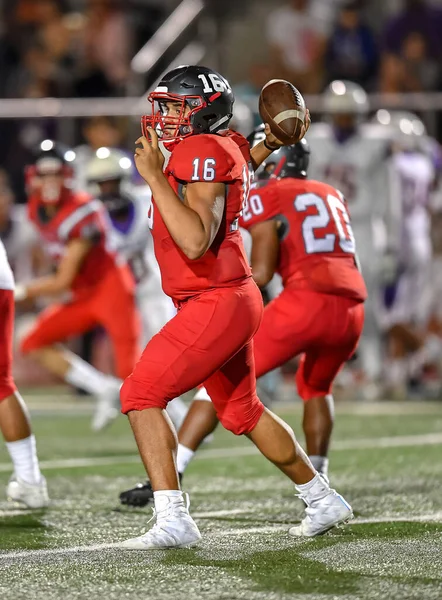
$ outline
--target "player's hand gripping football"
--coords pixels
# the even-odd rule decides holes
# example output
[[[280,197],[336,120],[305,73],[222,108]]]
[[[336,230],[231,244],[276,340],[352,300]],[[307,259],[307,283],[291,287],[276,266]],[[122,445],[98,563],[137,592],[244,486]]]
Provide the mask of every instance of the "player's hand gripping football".
[[[285,145],[282,141],[277,138],[272,132],[268,123],[265,123],[266,145],[270,148],[276,149],[284,145]],[[303,127],[301,131],[300,139],[302,139],[306,134],[309,128],[311,123],[311,119],[310,114],[308,109],[306,109],[306,113]]]
[[[158,175],[163,173],[164,157],[159,147],[158,136],[154,129],[150,127],[148,129],[150,140],[143,136],[142,136],[136,140],[136,144],[141,144],[141,147],[136,147],[134,157],[135,163],[138,171],[145,181],[148,183],[159,176]]]

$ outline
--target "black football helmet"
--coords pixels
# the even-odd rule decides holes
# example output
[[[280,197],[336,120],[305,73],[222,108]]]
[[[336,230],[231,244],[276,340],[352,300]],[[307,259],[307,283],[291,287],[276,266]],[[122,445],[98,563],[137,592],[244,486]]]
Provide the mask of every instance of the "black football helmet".
[[[263,163],[256,172],[256,176],[258,180],[267,179],[271,177],[276,178],[285,178],[289,177],[296,178],[307,178],[307,172],[309,164],[310,150],[307,140],[304,138],[295,144],[288,146],[283,146],[273,152]],[[264,125],[259,125],[247,138],[251,147],[265,139],[265,129]]]
[[[144,136],[148,137],[147,127],[153,127],[169,151],[176,143],[187,136],[204,133],[216,133],[221,130],[227,129],[233,113],[234,96],[227,80],[214,70],[200,66],[180,66],[170,71],[164,76],[155,90],[149,94],[148,99],[152,106],[152,114],[143,116],[141,120],[142,131]],[[175,116],[169,116],[168,103],[175,103],[179,113]]]

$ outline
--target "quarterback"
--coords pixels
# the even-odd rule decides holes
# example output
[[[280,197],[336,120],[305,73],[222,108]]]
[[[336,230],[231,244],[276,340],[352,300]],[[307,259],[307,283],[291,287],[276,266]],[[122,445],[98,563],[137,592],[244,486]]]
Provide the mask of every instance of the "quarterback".
[[[247,140],[227,127],[232,116],[234,99],[229,83],[213,70],[198,66],[182,66],[167,73],[149,98],[152,108],[151,114],[142,118],[143,135],[135,154],[136,167],[153,191],[152,231],[156,256],[161,270],[163,289],[174,301],[178,312],[148,344],[132,373],[125,381],[121,390],[122,411],[128,415],[141,456],[154,490],[156,522],[146,534],[122,543],[126,549],[144,549],[191,546],[199,542],[201,535],[188,510],[188,501],[180,488],[175,461],[177,440],[164,411],[169,400],[204,382],[222,425],[237,435],[246,434],[263,454],[292,480],[309,509],[301,524],[291,529],[292,535],[315,536],[350,518],[352,509],[318,474],[297,442],[291,429],[263,406],[256,393],[252,339],[260,324],[263,310],[261,295],[252,278],[238,229],[238,220],[250,188],[249,160],[255,168],[280,145],[268,129],[267,139],[255,147],[251,158]],[[172,153],[166,167],[161,147]]]

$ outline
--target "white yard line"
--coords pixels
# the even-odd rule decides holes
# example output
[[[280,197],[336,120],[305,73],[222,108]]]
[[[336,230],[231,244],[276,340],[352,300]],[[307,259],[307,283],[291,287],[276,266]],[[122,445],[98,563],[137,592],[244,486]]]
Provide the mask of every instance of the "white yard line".
[[[442,403],[434,401],[413,401],[399,402],[384,400],[386,401],[369,402],[336,401],[336,409],[338,414],[371,416],[388,415],[392,416],[396,415],[431,414],[442,417]],[[94,399],[90,397],[77,397],[65,392],[58,394],[51,393],[50,395],[38,394],[29,394],[22,392],[27,403],[32,413],[49,413],[66,416],[71,413],[79,415],[91,415],[94,408]],[[299,414],[302,410],[302,403],[299,399],[291,401],[277,401],[271,407],[277,412]]]
[[[97,552],[109,549],[117,549],[120,547],[118,541],[117,543],[77,546],[69,548],[61,548],[6,552],[0,552],[0,559],[28,559],[35,560],[35,558],[51,555],[64,554],[75,554],[83,552]],[[348,526],[354,525],[387,523],[406,522],[442,522],[442,512],[437,512],[424,515],[406,515],[394,517],[357,518],[350,522]],[[207,535],[210,538],[241,536],[249,534],[257,534],[257,535],[287,532],[290,526],[289,524],[286,525],[273,525],[238,528],[233,528]],[[237,514],[242,511],[218,511],[203,513],[194,513],[195,518],[205,516],[211,516],[215,518],[221,514]]]
[[[333,441],[332,450],[337,451],[345,451],[363,449],[405,447],[433,445],[442,445],[442,433],[430,433],[428,434],[359,439]],[[96,467],[123,464],[135,464],[140,462],[139,456],[134,455],[100,457],[88,458],[78,458],[54,460],[41,461],[40,466],[44,470]],[[222,448],[206,449],[196,454],[195,459],[202,460],[209,460],[223,458],[233,458],[260,454],[254,446],[236,446],[228,448]],[[8,472],[12,469],[9,463],[0,463],[0,472]]]

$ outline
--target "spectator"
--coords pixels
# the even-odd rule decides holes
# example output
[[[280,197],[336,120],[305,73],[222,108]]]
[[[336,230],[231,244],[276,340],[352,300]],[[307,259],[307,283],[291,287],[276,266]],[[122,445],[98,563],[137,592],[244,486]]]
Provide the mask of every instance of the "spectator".
[[[116,1],[110,0],[89,0],[83,39],[85,58],[90,67],[103,73],[107,81],[115,93],[120,92],[127,81],[130,70],[131,44],[131,33],[124,12],[120,10]]]
[[[434,89],[440,74],[439,64],[442,57],[442,10],[433,6],[425,0],[404,0],[404,10],[389,21],[385,27],[380,89],[385,92],[417,91],[423,89]]]
[[[303,93],[314,93],[320,91],[322,82],[324,53],[326,45],[327,33],[327,20],[322,20],[316,16],[314,4],[309,0],[292,0],[287,4],[271,12],[267,24],[267,36],[270,46],[275,75],[287,78],[295,83]]]
[[[61,81],[57,79],[56,68],[47,51],[41,43],[35,41],[30,43],[28,47],[23,53],[21,63],[10,76],[6,85],[6,95],[10,97],[34,98],[63,96],[64,87]]]
[[[247,79],[238,83],[233,86],[233,91],[236,99],[235,108],[237,114],[233,114],[237,122],[241,122],[242,128],[240,125],[236,125],[239,131],[244,132],[248,135],[253,127],[258,125],[261,121],[258,110],[256,99],[264,85],[273,78],[274,74],[270,66],[265,63],[255,63],[251,65]],[[251,110],[253,111],[251,116],[247,113]],[[231,126],[235,129],[235,123]]]
[[[382,73],[381,88],[383,92],[416,92],[432,90],[436,89],[440,75],[439,63],[430,55],[429,45],[427,41],[420,32],[411,32],[405,38],[402,44],[400,55],[389,55],[384,57]]]
[[[329,41],[326,56],[326,69],[328,80],[342,79],[355,81],[366,88],[375,76],[378,63],[378,55],[375,37],[370,28],[362,21],[360,11],[360,3],[354,0],[344,5],[340,12],[337,25]]]

